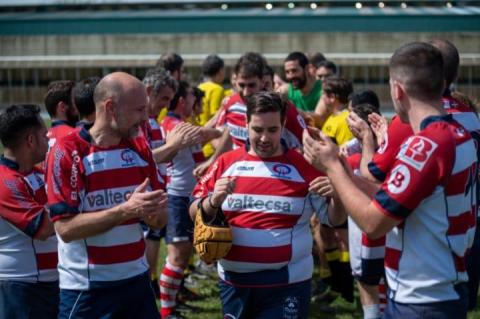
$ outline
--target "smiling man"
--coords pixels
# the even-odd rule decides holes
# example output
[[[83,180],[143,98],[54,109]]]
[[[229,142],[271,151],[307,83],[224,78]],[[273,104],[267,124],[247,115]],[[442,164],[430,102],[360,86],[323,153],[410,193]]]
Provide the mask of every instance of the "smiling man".
[[[223,212],[232,229],[233,237],[233,244],[229,253],[218,262],[218,271],[220,278],[220,293],[223,311],[226,318],[283,318],[285,312],[292,318],[307,318],[310,297],[310,281],[313,269],[312,251],[312,240],[309,221],[313,213],[319,214],[322,221],[339,224],[345,220],[345,216],[334,214],[332,209],[327,207],[325,199],[309,192],[308,186],[311,181],[322,174],[307,163],[299,153],[292,149],[284,149],[281,142],[281,134],[285,121],[287,105],[277,93],[260,92],[246,99],[246,109],[248,141],[245,146],[224,154],[215,162],[194,189],[193,194],[197,199],[190,205],[190,213],[193,218],[199,206],[205,220],[212,220]]]

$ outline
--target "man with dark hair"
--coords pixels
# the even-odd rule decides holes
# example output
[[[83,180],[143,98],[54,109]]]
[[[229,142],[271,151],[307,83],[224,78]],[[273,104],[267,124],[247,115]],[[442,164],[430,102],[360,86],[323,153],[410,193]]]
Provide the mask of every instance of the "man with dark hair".
[[[59,140],[49,152],[47,160],[47,188],[51,219],[54,223],[59,243],[60,301],[59,318],[110,318],[119,315],[129,318],[160,318],[152,290],[145,255],[145,243],[140,222],[142,221],[153,228],[163,228],[167,219],[166,203],[167,196],[149,147],[144,137],[140,135],[140,127],[147,118],[147,94],[144,86],[137,78],[122,72],[116,72],[105,76],[96,86],[94,94],[96,109],[96,118],[93,126],[88,130],[84,127]]]
[[[157,62],[156,67],[160,67],[165,69],[170,72],[171,75],[175,80],[180,81],[184,72],[183,67],[184,61],[182,57],[178,54],[176,53],[167,53],[161,55]]]
[[[247,140],[246,117],[246,108],[245,99],[254,94],[259,92],[264,89],[263,84],[263,73],[265,68],[266,62],[263,56],[258,53],[251,52],[247,52],[239,58],[234,67],[234,72],[236,75],[236,84],[240,91],[230,97],[221,110],[217,122],[217,127],[222,127],[224,132],[215,153],[204,163],[197,167],[195,171],[197,178],[201,177],[218,156],[231,149],[232,147],[231,141],[233,141],[233,148],[244,147]],[[285,125],[286,128],[282,134],[282,138],[289,148],[301,147],[300,139],[305,125],[302,118],[294,107],[287,107],[287,121]]]
[[[402,121],[410,125],[415,134],[402,143],[380,189],[364,184],[363,191],[358,187],[339,160],[336,147],[320,133],[316,142],[311,136],[305,135],[304,141],[306,157],[318,168],[325,169],[347,212],[369,238],[376,239],[386,234],[385,266],[389,289],[387,307],[383,318],[423,318],[426,313],[436,318],[466,318],[467,304],[467,275],[465,267],[465,256],[472,243],[475,229],[477,173],[477,152],[471,135],[442,108],[441,98],[444,88],[444,67],[441,51],[429,44],[414,41],[397,49],[390,60],[390,91],[396,112]]]
[[[202,100],[202,111],[198,117],[198,124],[202,126],[206,125],[215,115],[220,108],[225,95],[225,90],[222,84],[225,78],[225,71],[223,59],[216,55],[209,55],[204,61],[202,65],[202,69],[205,80],[197,87],[204,92],[204,96]],[[211,144],[206,144],[203,148],[204,156],[209,157],[214,153],[214,149]]]
[[[379,111],[380,109],[380,104],[379,99],[377,95],[373,90],[369,89],[361,89],[350,94],[349,99],[349,107],[355,108],[357,105],[364,104],[369,104],[371,105]],[[375,112],[378,113],[380,112]]]
[[[274,80],[275,72],[273,68],[269,65],[267,65],[269,64],[265,65],[263,74],[264,90],[267,91],[273,91],[274,89]]]
[[[323,174],[309,166],[297,151],[283,148],[281,141],[281,132],[285,123],[287,106],[279,94],[271,92],[258,92],[246,98],[246,114],[249,142],[246,146],[224,154],[213,164],[195,188],[193,194],[196,199],[190,206],[190,214],[193,219],[199,207],[204,220],[214,220],[222,211],[233,231],[233,241],[231,250],[224,258],[218,261],[218,273],[220,277],[220,294],[224,318],[281,318],[286,317],[307,318],[310,299],[310,281],[313,269],[311,250],[312,239],[309,227],[309,219],[315,211],[324,222],[341,223],[346,216],[334,214],[331,208],[327,211],[325,199],[309,192],[308,187],[309,182]]]
[[[57,261],[57,242],[52,224],[48,217],[48,212],[43,171],[34,165],[44,160],[48,147],[47,129],[40,115],[40,108],[35,105],[12,105],[0,113],[0,139],[5,149],[0,161],[0,227],[0,318],[15,318],[24,319],[33,318],[52,319],[57,318],[59,298]]]
[[[319,80],[324,81],[327,77],[332,76],[337,74],[337,67],[333,62],[328,60],[324,60],[315,65],[316,69],[315,76],[317,80]]]
[[[76,107],[79,113],[80,117],[80,121],[76,123],[76,127],[84,126],[88,129],[93,125],[95,118],[95,105],[93,97],[95,88],[101,78],[97,77],[89,77],[76,83],[72,90],[73,100]]]
[[[51,119],[51,127],[48,132],[49,142],[49,146],[51,147],[55,144],[56,140],[68,134],[74,130],[76,124],[79,119],[78,111],[73,103],[72,94],[72,90],[75,84],[73,81],[63,80],[51,82],[47,87],[47,91],[44,97],[44,102]]]
[[[162,318],[178,318],[177,308],[177,295],[180,288],[180,283],[184,276],[184,271],[192,254],[193,224],[188,212],[189,197],[196,182],[193,171],[197,164],[204,161],[201,144],[197,144],[179,150],[169,163],[167,188],[168,198],[168,220],[166,228],[167,259],[160,278],[160,288],[161,314]],[[186,82],[180,81],[177,91],[169,106],[167,115],[161,123],[162,128],[167,134],[183,123],[191,116],[195,99],[192,87]]]
[[[292,52],[285,58],[284,65],[286,79],[289,84],[288,86],[281,89],[281,92],[296,106],[298,110],[306,112],[313,112],[322,94],[322,86],[321,81],[317,81],[310,71],[311,65],[306,55],[301,52]]]

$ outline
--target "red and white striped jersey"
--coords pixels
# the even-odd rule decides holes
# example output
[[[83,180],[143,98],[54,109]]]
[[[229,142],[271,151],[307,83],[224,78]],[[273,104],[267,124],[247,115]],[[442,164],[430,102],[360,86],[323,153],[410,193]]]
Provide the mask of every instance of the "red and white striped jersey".
[[[233,193],[226,198],[222,205],[222,209],[229,223],[233,233],[233,245],[227,256],[218,263],[219,274],[222,280],[241,286],[273,286],[299,282],[311,279],[313,267],[311,252],[312,246],[312,238],[310,230],[310,218],[313,212],[319,212],[321,221],[328,224],[327,205],[325,198],[308,192],[309,183],[321,173],[307,163],[297,151],[291,149],[279,157],[262,158],[249,154],[245,148],[239,149],[223,154],[211,167],[194,189],[193,195],[197,198],[205,197],[214,190],[215,181],[223,177],[235,177],[235,187]]]
[[[2,156],[0,160],[0,174],[2,178],[0,185],[0,280],[10,280],[30,282],[49,282],[58,280],[57,265],[58,261],[57,250],[57,240],[54,234],[44,241],[34,239],[39,230],[43,227],[48,215],[45,206],[47,201],[45,190],[43,171],[37,168],[27,174],[19,173],[18,164]]]
[[[237,93],[230,97],[223,107],[217,121],[217,127],[228,127],[234,145],[234,149],[240,147],[244,147],[248,138],[246,111],[246,105],[239,93]],[[298,112],[295,106],[289,102],[286,113],[286,121],[284,129],[282,132],[282,139],[288,148],[298,148],[302,146],[302,135],[306,125],[302,117]]]
[[[151,189],[164,189],[149,147],[143,137],[122,140],[118,145],[107,147],[99,147],[91,143],[92,139],[87,130],[82,129],[58,141],[48,154],[47,192],[51,220],[55,221],[79,214],[86,214],[112,208],[126,201],[129,194],[149,176]],[[101,234],[65,243],[59,237],[59,261],[60,287],[64,289],[87,290],[93,288],[111,285],[116,281],[130,278],[148,271],[148,265],[144,256],[145,244],[141,226],[138,219],[132,219]]]
[[[198,144],[188,148],[184,148],[179,151],[167,166],[167,193],[176,196],[189,197],[196,183],[196,180],[192,172],[197,164],[202,162],[206,159],[203,154],[201,145]],[[172,112],[168,112],[161,125],[166,134],[173,130],[178,124],[185,122]]]
[[[165,135],[162,128],[157,121],[156,118],[151,116],[148,120],[144,122],[141,128],[141,133],[146,139],[149,146],[153,150],[164,145],[166,141],[165,139]],[[167,163],[156,163],[164,183],[166,182],[167,172]]]
[[[476,219],[477,153],[474,142],[469,133],[449,115],[428,117],[421,124],[421,131],[407,139],[402,145],[391,170],[381,188],[375,196],[374,204],[385,214],[402,222],[387,234],[385,258],[386,274],[390,290],[389,297],[400,303],[425,303],[459,299],[454,289],[454,284],[469,280],[465,268],[465,256],[473,241]]]
[[[48,131],[47,136],[49,139],[49,148],[51,148],[59,138],[61,138],[67,135],[76,130],[77,129],[68,125],[66,121],[58,120],[56,120],[51,122],[51,127]]]

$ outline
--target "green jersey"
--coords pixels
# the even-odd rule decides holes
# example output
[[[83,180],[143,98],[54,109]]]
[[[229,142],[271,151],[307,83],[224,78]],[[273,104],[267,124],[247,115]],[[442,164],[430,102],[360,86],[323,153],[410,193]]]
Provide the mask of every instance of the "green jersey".
[[[304,96],[300,89],[294,89],[292,85],[289,83],[288,92],[288,99],[296,106],[298,110],[309,112],[313,112],[315,109],[319,99],[320,99],[322,92],[322,86],[321,81],[317,80],[314,85],[312,89],[308,94]]]

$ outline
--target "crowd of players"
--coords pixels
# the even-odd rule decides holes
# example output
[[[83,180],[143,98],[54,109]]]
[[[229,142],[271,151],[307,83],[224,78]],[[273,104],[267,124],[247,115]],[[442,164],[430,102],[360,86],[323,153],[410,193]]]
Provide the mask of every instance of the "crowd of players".
[[[352,81],[340,75],[335,64],[320,54],[289,53],[284,62],[284,77],[277,74],[260,53],[244,53],[232,68],[231,89],[224,89],[225,65],[218,55],[209,55],[202,64],[204,79],[196,88],[185,78],[182,57],[175,53],[162,55],[156,66],[147,71],[142,81],[124,72],[115,72],[100,78],[91,77],[77,82],[61,80],[50,83],[43,102],[52,120],[48,131],[36,105],[12,105],[0,113],[0,138],[5,150],[0,162],[0,318],[181,318],[193,308],[184,301],[201,298],[184,286],[192,257],[193,216],[201,212],[210,223],[225,217],[233,232],[231,252],[217,263],[222,311],[225,318],[307,318],[310,302],[339,295],[353,303],[356,281],[365,318],[461,318],[476,307],[480,267],[480,235],[475,231],[478,218],[478,149],[480,122],[471,100],[453,89],[459,66],[458,50],[447,40],[434,40],[428,43],[411,42],[397,49],[389,62],[391,98],[397,115],[390,121],[381,115],[379,99],[373,90],[353,90]],[[160,242],[164,239],[168,255],[163,265],[158,265]],[[320,279],[312,283],[313,265],[319,266]]]

